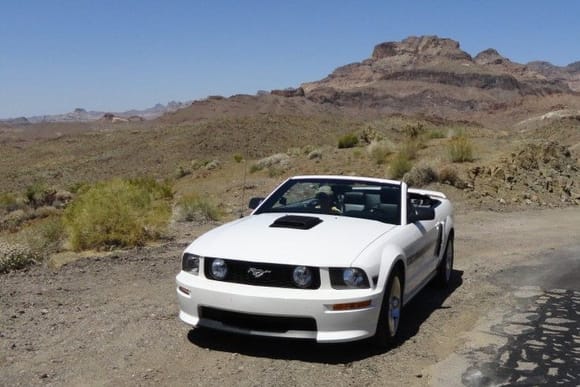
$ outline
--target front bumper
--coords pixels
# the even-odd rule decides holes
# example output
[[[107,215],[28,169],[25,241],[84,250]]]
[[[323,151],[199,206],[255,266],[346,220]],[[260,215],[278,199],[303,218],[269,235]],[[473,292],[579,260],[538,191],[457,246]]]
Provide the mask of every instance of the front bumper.
[[[381,306],[382,294],[378,289],[367,289],[341,290],[324,288],[309,290],[263,287],[215,281],[181,271],[176,278],[178,299],[180,307],[179,317],[184,322],[194,327],[201,326],[238,333],[263,336],[308,339],[313,339],[319,342],[342,342],[363,339],[374,335]],[[268,330],[262,323],[258,329],[218,321],[200,316],[200,311],[204,306],[220,310],[269,317],[291,317],[315,319],[316,330]],[[331,305],[359,302],[370,301],[370,306],[360,309],[333,311]],[[180,288],[186,289],[190,294],[184,293]]]

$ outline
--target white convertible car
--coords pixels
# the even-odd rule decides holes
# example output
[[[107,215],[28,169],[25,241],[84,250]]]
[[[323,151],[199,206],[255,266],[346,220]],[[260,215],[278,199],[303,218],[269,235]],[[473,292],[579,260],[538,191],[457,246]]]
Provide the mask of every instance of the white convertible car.
[[[409,188],[404,182],[371,178],[336,176],[299,176],[288,179],[265,198],[254,198],[250,201],[251,215],[223,225],[201,236],[188,246],[182,256],[182,269],[176,278],[181,320],[194,327],[203,327],[245,334],[315,340],[319,342],[340,342],[371,338],[380,346],[387,346],[397,334],[403,308],[429,281],[435,280],[443,286],[448,285],[452,274],[454,229],[452,206],[443,193]]]

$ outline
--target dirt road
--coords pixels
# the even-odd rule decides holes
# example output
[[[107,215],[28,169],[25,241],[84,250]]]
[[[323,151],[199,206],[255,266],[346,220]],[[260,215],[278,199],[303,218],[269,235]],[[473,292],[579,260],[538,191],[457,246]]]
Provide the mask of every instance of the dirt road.
[[[477,385],[508,379],[511,363],[514,369],[521,366],[513,358],[499,364],[506,345],[517,345],[519,336],[530,330],[508,331],[501,337],[493,334],[493,327],[506,327],[517,308],[529,308],[546,294],[559,296],[550,289],[559,289],[576,299],[580,280],[580,208],[506,213],[477,212],[457,215],[455,280],[450,294],[429,287],[405,308],[400,343],[386,352],[376,352],[366,343],[328,345],[253,338],[189,329],[177,319],[174,278],[179,269],[179,254],[188,241],[203,231],[196,227],[167,245],[121,252],[108,257],[82,259],[56,270],[40,267],[0,276],[0,385],[220,385],[224,386],[299,385],[341,386],[346,385]],[[578,358],[578,333],[570,335],[572,352],[563,358],[565,368],[573,370]],[[568,314],[567,321],[572,331],[580,326],[580,316]],[[497,360],[499,372],[480,366]],[[544,370],[565,379],[559,368],[549,367]],[[526,377],[525,363],[518,377]]]

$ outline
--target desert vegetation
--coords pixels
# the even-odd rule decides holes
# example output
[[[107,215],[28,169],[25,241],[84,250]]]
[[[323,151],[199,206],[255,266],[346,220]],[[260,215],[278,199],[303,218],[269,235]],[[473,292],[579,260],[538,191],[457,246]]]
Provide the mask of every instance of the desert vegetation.
[[[64,225],[71,248],[76,251],[88,249],[96,249],[144,245],[147,240],[159,238],[163,234],[171,214],[171,203],[172,193],[171,186],[166,183],[161,183],[149,178],[127,180],[117,179],[106,182],[95,184],[83,190],[65,211],[63,218]]]
[[[207,221],[209,220],[216,221],[220,219],[222,215],[218,207],[210,200],[201,196],[197,193],[194,192],[185,194],[178,199],[176,203],[176,216],[178,221]]]

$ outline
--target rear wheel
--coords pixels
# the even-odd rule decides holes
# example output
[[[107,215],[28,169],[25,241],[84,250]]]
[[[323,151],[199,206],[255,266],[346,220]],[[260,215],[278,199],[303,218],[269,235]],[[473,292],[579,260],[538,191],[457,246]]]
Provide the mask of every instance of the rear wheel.
[[[388,280],[383,299],[380,314],[374,339],[375,344],[380,347],[386,347],[393,342],[396,337],[399,330],[399,325],[402,312],[402,306],[403,285],[401,271],[396,269],[391,275]]]
[[[450,284],[453,270],[454,252],[454,241],[453,234],[451,234],[448,239],[443,257],[439,265],[437,274],[436,281],[440,287],[444,288],[448,288]]]

